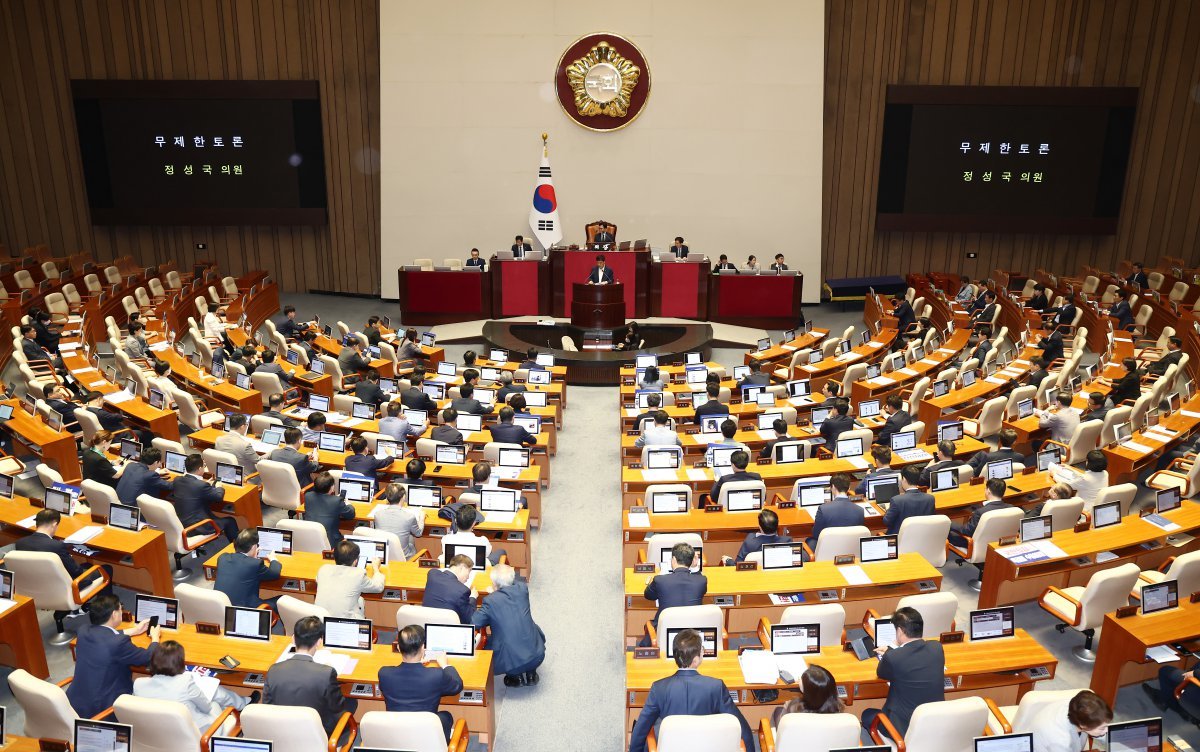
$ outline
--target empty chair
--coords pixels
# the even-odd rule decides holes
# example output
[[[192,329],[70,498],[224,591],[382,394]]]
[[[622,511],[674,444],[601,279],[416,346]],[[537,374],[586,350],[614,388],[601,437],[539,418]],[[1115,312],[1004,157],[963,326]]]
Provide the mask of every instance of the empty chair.
[[[982,574],[986,554],[989,544],[997,541],[1001,538],[1018,534],[1023,512],[1019,507],[989,511],[982,515],[972,537],[966,537],[966,546],[960,547],[948,542],[946,544],[948,552],[956,555],[957,564],[970,563],[976,566]],[[979,591],[982,586],[981,578],[969,581],[970,588]]]
[[[860,526],[834,527],[827,528],[820,533],[815,548],[809,553],[813,561],[832,561],[837,555],[852,555],[857,556],[859,552],[859,539],[872,535],[866,526]]]
[[[734,716],[727,714],[708,715],[674,715],[663,718],[657,732],[651,729],[647,739],[648,749],[656,749],[660,752],[736,752],[741,749],[741,725]]]
[[[299,620],[308,616],[315,616],[322,619],[330,615],[327,610],[307,601],[288,595],[282,595],[277,602],[277,607],[284,634],[291,635],[295,625]]]
[[[652,643],[658,646],[662,654],[666,656],[667,640],[671,630],[716,628],[719,636],[716,647],[719,654],[722,650],[725,631],[724,614],[720,607],[714,604],[670,607],[662,609],[658,616],[657,628],[647,620],[646,629]],[[658,635],[662,635],[662,639],[658,640]]]
[[[176,583],[186,579],[191,575],[182,566],[183,559],[197,549],[221,536],[223,531],[211,520],[206,518],[195,524],[185,527],[180,520],[172,503],[141,493],[136,501],[147,523],[163,533],[167,549],[174,557],[176,565],[174,576]]]
[[[245,737],[272,741],[275,749],[303,751],[327,749],[331,752],[349,752],[357,735],[357,725],[349,712],[342,714],[332,732],[327,737],[320,716],[316,710],[310,707],[260,704],[252,704],[245,707],[241,715],[241,726]],[[348,738],[345,744],[339,747],[337,742],[348,729]]]
[[[397,631],[409,625],[417,625],[424,626],[430,624],[440,624],[453,625],[461,623],[457,612],[450,609],[435,608],[408,604],[399,607],[396,612]]]
[[[939,514],[910,517],[902,521],[898,534],[897,548],[898,554],[917,553],[924,557],[933,567],[945,566],[947,556],[946,549],[946,541],[952,523],[948,516]]]
[[[102,271],[106,282],[110,285],[121,283],[121,274],[119,269],[114,265],[106,266]]]
[[[934,750],[941,752],[973,752],[975,737],[982,736],[988,722],[989,712],[988,704],[981,698],[973,696],[954,700],[926,703],[916,707],[903,738],[903,748],[915,752]],[[882,712],[869,730],[874,743],[897,749],[899,745],[891,740],[901,736]],[[880,726],[887,728],[892,738],[881,732]]]
[[[1200,461],[1189,460],[1185,458],[1176,458],[1167,469],[1154,472],[1145,482],[1148,487],[1158,490],[1173,488],[1178,489],[1182,497],[1191,498],[1200,493]]]
[[[916,594],[903,597],[896,603],[896,610],[907,607],[915,609],[921,616],[924,623],[924,632],[930,640],[943,633],[954,630],[955,618],[959,603],[957,596],[948,591]],[[869,624],[873,630],[875,620],[881,617],[873,609],[868,609],[863,624]]]
[[[4,557],[4,567],[14,573],[16,592],[31,598],[38,609],[53,611],[57,634],[49,642],[54,645],[64,645],[72,639],[65,631],[64,619],[69,613],[78,609],[102,591],[108,584],[109,578],[106,572],[98,566],[89,567],[73,580],[69,575],[58,555],[53,553],[12,550]],[[81,583],[97,574],[97,578],[85,587]]]
[[[31,290],[35,287],[35,283],[31,274],[27,269],[19,269],[14,274],[14,280],[19,290]]]
[[[73,739],[74,723],[79,717],[72,706],[63,688],[57,684],[37,678],[23,669],[17,669],[8,675],[8,683],[15,699],[24,712],[24,735],[29,738],[67,740]]]
[[[1135,586],[1133,594],[1136,598],[1143,586],[1150,584],[1155,584],[1171,580],[1178,581],[1178,593],[1193,593],[1200,588],[1200,551],[1193,551],[1176,557],[1170,557],[1162,564],[1158,570],[1145,570],[1140,573],[1138,582]]]
[[[837,603],[790,606],[785,609],[778,623],[782,625],[811,624],[818,624],[820,629],[820,643],[822,647],[829,646],[838,646],[844,643],[846,616],[844,607]]]
[[[1072,652],[1079,660],[1090,663],[1095,661],[1095,654],[1092,649],[1096,628],[1102,624],[1105,614],[1127,604],[1131,590],[1138,581],[1140,572],[1136,564],[1131,562],[1115,568],[1098,571],[1092,575],[1087,585],[1064,588],[1049,586],[1038,601],[1040,607],[1061,621],[1055,628],[1063,633],[1068,625],[1085,636],[1084,645],[1074,647]]]
[[[780,719],[778,729],[772,730],[770,723],[764,720],[759,731],[760,752],[804,752],[808,750],[826,750],[858,747],[861,728],[858,718],[852,714],[844,713],[787,713]]]
[[[449,743],[445,737],[441,721],[437,714],[430,712],[401,712],[371,711],[364,714],[359,726],[361,744],[365,747],[406,749],[415,752],[465,752],[469,739],[466,721],[458,719],[452,728]]]
[[[90,509],[93,516],[98,519],[108,519],[111,504],[120,503],[114,487],[88,479],[84,479],[81,484],[82,496]]]
[[[175,585],[175,598],[179,600],[181,616],[185,623],[193,624],[201,622],[224,624],[225,608],[231,605],[228,597],[223,591],[196,586],[185,583],[180,583]]]
[[[1065,499],[1051,499],[1046,501],[1039,513],[1043,516],[1052,516],[1052,528],[1054,532],[1073,529],[1081,516],[1085,503],[1083,499],[1076,497]]]
[[[327,532],[324,526],[320,523],[308,520],[282,519],[275,524],[277,528],[293,531],[293,550],[317,553],[330,549],[331,547]]]
[[[994,436],[1002,429],[1005,412],[1008,402],[1008,397],[1000,396],[989,399],[985,402],[977,419],[963,419],[964,430],[966,434],[978,439]]]
[[[44,463],[39,463],[36,468],[36,472],[39,480],[45,488],[49,488],[56,483],[63,483],[63,477],[54,469]]]

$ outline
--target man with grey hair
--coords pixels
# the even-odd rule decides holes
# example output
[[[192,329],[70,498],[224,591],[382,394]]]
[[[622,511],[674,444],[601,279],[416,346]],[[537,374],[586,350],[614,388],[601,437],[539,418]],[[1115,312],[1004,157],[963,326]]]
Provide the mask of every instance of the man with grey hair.
[[[506,401],[508,395],[521,392],[526,392],[527,388],[522,384],[515,384],[513,380],[513,374],[508,371],[501,371],[499,378],[500,388],[497,393],[497,401],[502,404]]]
[[[527,582],[516,580],[515,570],[507,564],[499,564],[491,568],[491,579],[494,589],[472,616],[471,621],[477,629],[491,626],[491,638],[488,646],[493,652],[493,663],[496,673],[503,673],[505,686],[516,687],[537,684],[540,679],[536,670],[545,659],[545,635],[532,619]]]

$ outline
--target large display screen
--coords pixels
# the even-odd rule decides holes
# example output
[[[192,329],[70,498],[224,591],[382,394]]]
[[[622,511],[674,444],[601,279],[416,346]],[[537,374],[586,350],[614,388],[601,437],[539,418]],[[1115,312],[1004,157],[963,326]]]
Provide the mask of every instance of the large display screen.
[[[74,106],[91,215],[94,224],[322,224],[326,222],[326,195],[319,87],[317,81],[116,81],[72,80]]]
[[[883,230],[1025,232],[1115,234],[1123,193],[1136,109],[1137,88],[890,86],[887,93],[878,192],[877,228]]]

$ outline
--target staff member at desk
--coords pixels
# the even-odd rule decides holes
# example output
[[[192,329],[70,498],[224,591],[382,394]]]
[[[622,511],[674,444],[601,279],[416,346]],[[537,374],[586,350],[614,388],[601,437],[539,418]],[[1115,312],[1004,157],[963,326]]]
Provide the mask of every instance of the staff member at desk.
[[[61,521],[61,513],[52,509],[41,509],[34,517],[35,530],[32,534],[16,539],[14,550],[24,552],[52,553],[58,556],[70,579],[74,580],[87,570],[72,557],[70,548],[65,542],[54,537]],[[107,574],[110,581],[101,592],[105,594],[112,594],[111,578],[113,573],[111,565],[104,564],[100,566]],[[80,590],[85,592],[100,575],[96,572],[81,584]]]
[[[703,417],[707,415],[730,415],[729,408],[726,404],[720,402],[719,399],[721,388],[719,382],[710,382],[706,386],[707,401],[702,405],[695,408],[693,422],[698,425],[702,423]]]
[[[729,262],[727,254],[720,254],[717,264],[713,268],[712,273],[717,274],[723,270],[730,270],[737,271],[736,266]]]
[[[878,677],[889,682],[887,698],[882,709],[868,708],[862,712],[862,726],[870,731],[881,711],[902,738],[906,732],[913,713],[921,704],[944,701],[945,658],[941,642],[923,640],[923,618],[917,610],[911,607],[904,607],[895,611],[892,618],[897,644],[895,648],[879,647],[874,651],[881,657],[877,670]]]
[[[145,494],[163,500],[172,491],[173,483],[163,478],[159,473],[164,472],[162,461],[162,452],[154,447],[147,447],[140,452],[137,462],[130,462],[117,483],[116,490],[119,501],[124,504],[137,505],[139,496]]]
[[[282,566],[271,551],[266,562],[259,557],[259,536],[256,528],[247,528],[238,533],[234,542],[234,552],[223,553],[218,557],[214,589],[226,594],[233,606],[248,608],[257,608],[269,602],[274,610],[277,597],[265,600],[259,596],[260,583],[280,578]]]
[[[94,434],[88,448],[82,454],[82,478],[106,485],[115,489],[118,481],[128,465],[127,461],[123,460],[114,465],[107,455],[108,451],[112,444],[114,434],[107,430],[100,430]]]
[[[595,256],[596,264],[590,272],[586,280],[587,284],[611,284],[615,283],[615,277],[612,270],[606,267],[606,262],[605,257],[603,254]]]
[[[327,735],[333,732],[342,714],[348,712],[352,714],[357,710],[358,700],[343,696],[334,667],[316,663],[312,658],[323,644],[324,625],[320,617],[308,616],[296,622],[293,633],[294,653],[287,659],[275,664],[268,670],[264,690],[264,702],[268,704],[309,707],[317,711]]]
[[[664,608],[700,605],[707,591],[707,579],[705,575],[690,570],[698,555],[694,547],[687,543],[682,542],[674,545],[671,550],[672,571],[647,579],[647,584],[643,594],[646,599],[657,602],[657,609],[651,625],[657,627],[659,615]],[[644,646],[651,645],[648,634],[640,643]]]
[[[613,226],[602,224],[593,239],[593,245],[609,245],[616,241],[613,232]]]
[[[675,715],[703,715],[726,714],[736,717],[741,727],[742,744],[746,750],[755,750],[755,744],[750,726],[731,699],[728,689],[722,680],[702,675],[698,671],[703,659],[703,643],[698,631],[687,629],[677,634],[673,644],[674,659],[679,669],[672,676],[657,680],[652,684],[644,706],[633,728],[629,752],[646,752],[648,734],[663,718]]]
[[[230,542],[235,542],[239,531],[236,520],[232,518],[214,515],[212,511],[212,504],[221,502],[224,498],[226,488],[216,485],[215,477],[211,484],[203,478],[204,461],[200,453],[192,453],[185,458],[185,474],[175,480],[173,486],[174,507],[181,523],[186,527],[208,520],[215,524]]]
[[[445,563],[445,569],[429,569],[422,597],[422,606],[449,610],[457,614],[461,623],[469,623],[476,606],[478,592],[465,584],[471,576],[473,565],[471,558],[459,553]]]
[[[470,251],[470,257],[466,260],[465,265],[467,267],[479,267],[481,271],[486,271],[486,263],[484,259],[480,257],[480,252],[478,248],[472,248]]]
[[[520,235],[515,236],[513,245],[510,247],[514,258],[521,259],[527,253],[532,253],[532,246]]]
[[[89,718],[109,708],[120,695],[133,693],[131,666],[145,666],[156,653],[162,628],[149,626],[149,620],[144,620],[124,631],[118,629],[123,617],[121,603],[114,594],[104,594],[91,599],[88,615],[90,623],[79,630],[75,652],[75,666],[74,679],[65,692],[72,707],[79,716]],[[136,647],[129,638],[148,632],[152,644],[147,648]]]
[[[642,340],[640,333],[640,328],[637,322],[630,322],[626,330],[626,333],[622,341],[615,346],[615,350],[624,351],[638,349]]]
[[[419,625],[409,625],[400,630],[396,644],[403,661],[397,666],[387,666],[379,670],[379,688],[384,697],[386,710],[390,712],[427,712],[436,713],[441,721],[446,739],[450,740],[454,719],[450,712],[438,709],[442,697],[455,697],[463,690],[463,682],[456,669],[448,664],[444,655],[437,655],[435,667],[425,667],[425,629]]]
[[[498,564],[491,569],[492,592],[472,616],[470,621],[479,631],[489,626],[492,633],[487,646],[493,651],[493,664],[495,672],[505,674],[504,683],[509,687],[536,685],[539,680],[537,669],[545,659],[545,635],[532,618],[527,582],[516,580],[514,568],[506,564]]]
[[[394,482],[388,484],[384,494],[385,505],[376,507],[374,522],[375,529],[396,535],[400,542],[401,550],[405,559],[411,559],[417,552],[415,540],[424,532],[425,515],[421,509],[411,509],[403,505],[406,494],[406,486]]]
[[[688,246],[684,244],[684,238],[681,236],[676,236],[670,249],[676,258],[683,259],[687,258],[689,254],[689,250]]]

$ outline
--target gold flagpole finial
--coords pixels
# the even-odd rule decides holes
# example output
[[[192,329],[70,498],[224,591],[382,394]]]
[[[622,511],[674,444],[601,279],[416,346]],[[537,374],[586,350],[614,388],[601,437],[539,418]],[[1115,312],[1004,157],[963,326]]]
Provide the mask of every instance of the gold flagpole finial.
[[[541,135],[543,142],[544,156],[548,156],[548,134],[544,131]]]

